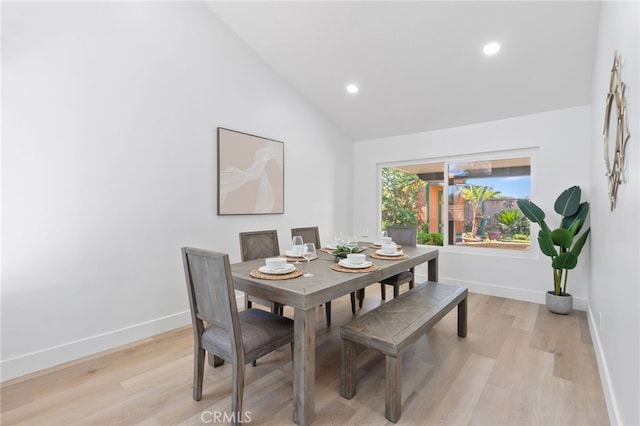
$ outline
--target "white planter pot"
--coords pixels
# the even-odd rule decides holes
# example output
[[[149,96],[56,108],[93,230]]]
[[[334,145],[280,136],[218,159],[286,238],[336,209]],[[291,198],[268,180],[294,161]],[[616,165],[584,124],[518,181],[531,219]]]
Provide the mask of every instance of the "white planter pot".
[[[572,295],[570,294],[560,295],[562,296],[555,295],[553,291],[548,291],[546,294],[546,304],[549,310],[554,313],[559,314],[566,315],[570,313],[572,309],[573,301]]]

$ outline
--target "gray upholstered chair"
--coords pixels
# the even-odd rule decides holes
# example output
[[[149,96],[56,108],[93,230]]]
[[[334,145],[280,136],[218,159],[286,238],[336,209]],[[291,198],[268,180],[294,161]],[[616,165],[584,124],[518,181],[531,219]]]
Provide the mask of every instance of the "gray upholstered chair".
[[[194,365],[193,398],[198,402],[202,396],[204,365],[206,352],[213,356],[213,364],[215,368],[225,361],[232,363],[232,413],[242,413],[245,365],[261,357],[288,343],[293,351],[294,326],[292,320],[263,310],[249,309],[238,313],[229,258],[227,254],[193,248],[184,247],[182,254],[194,333]]]
[[[280,255],[280,250],[278,241],[277,230],[266,230],[260,231],[243,232],[239,233],[241,260],[246,261],[271,257],[276,257]],[[278,303],[259,298],[245,293],[245,309],[251,309],[253,302],[270,307],[271,311],[283,315],[283,306]]]
[[[386,229],[389,237],[391,237],[394,242],[403,246],[410,246],[415,247],[417,242],[417,228],[410,226],[388,225]],[[399,292],[399,287],[403,284],[408,283],[410,288],[414,288],[415,278],[415,267],[381,281],[381,296],[384,301],[386,298],[386,285],[393,286],[393,290],[394,298],[398,296]]]
[[[298,235],[302,237],[304,242],[313,242],[317,249],[320,249],[322,246],[320,241],[319,230],[317,226],[313,227],[293,228],[291,230],[291,237]],[[331,301],[325,303],[326,322],[328,328],[331,324]],[[351,292],[351,301],[352,313],[355,314],[356,307],[355,306],[355,302],[356,294]],[[362,303],[359,304],[362,306]]]

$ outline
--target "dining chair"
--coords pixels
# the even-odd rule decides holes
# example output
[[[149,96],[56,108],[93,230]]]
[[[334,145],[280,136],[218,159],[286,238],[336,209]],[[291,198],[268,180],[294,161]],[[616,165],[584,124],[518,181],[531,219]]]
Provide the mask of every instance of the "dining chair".
[[[241,260],[246,261],[271,257],[276,257],[280,255],[280,250],[278,241],[277,230],[266,230],[260,231],[243,232],[239,233]],[[271,312],[283,315],[283,305],[278,303],[247,294],[245,294],[245,309],[250,309],[254,302],[270,307]]]
[[[199,401],[202,397],[205,354],[213,355],[213,366],[218,367],[226,361],[232,363],[232,413],[242,413],[245,365],[289,343],[293,354],[294,325],[291,319],[259,309],[251,309],[238,312],[231,269],[228,254],[188,247],[182,247],[182,256],[189,299],[194,335],[194,362],[193,399]]]
[[[298,235],[302,236],[304,242],[313,242],[317,249],[319,249],[322,247],[320,242],[319,229],[317,226],[313,227],[291,228],[291,237]],[[331,301],[325,303],[326,322],[328,328],[331,324]],[[351,301],[352,313],[355,314],[356,307],[355,305],[356,293],[350,293]],[[362,306],[362,303],[359,304]]]
[[[413,226],[388,225],[386,229],[388,236],[391,237],[394,242],[403,246],[415,247],[417,243],[417,228]],[[391,277],[385,279],[380,282],[381,286],[381,298],[386,301],[386,285],[393,286],[393,292],[394,298],[398,296],[400,286],[403,284],[408,283],[410,289],[414,287],[415,279],[415,268],[412,268]]]

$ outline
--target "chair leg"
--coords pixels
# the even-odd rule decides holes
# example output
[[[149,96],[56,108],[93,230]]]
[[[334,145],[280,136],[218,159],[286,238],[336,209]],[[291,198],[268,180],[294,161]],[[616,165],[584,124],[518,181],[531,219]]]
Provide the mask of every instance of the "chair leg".
[[[331,301],[325,303],[326,322],[327,327],[329,327],[331,324]]]
[[[359,308],[362,308],[365,295],[365,288],[361,288],[363,289],[359,289],[357,293]]]
[[[382,300],[386,300],[386,292],[385,285],[384,283],[380,283],[381,287],[381,296]]]
[[[283,311],[283,305],[279,303],[275,302],[274,301],[271,305],[271,312],[275,314],[281,315],[281,314]]]
[[[252,307],[252,303],[249,299],[249,294],[247,293],[245,293],[244,297],[245,305],[244,303],[245,309],[245,310],[249,309]]]
[[[214,361],[213,367],[215,368],[220,366],[223,365],[224,361],[225,360],[215,355],[213,355]]]
[[[350,295],[351,303],[352,314],[355,314],[356,310],[356,307],[355,294],[353,291]]]
[[[193,393],[193,399],[197,401],[201,400],[202,396],[203,376],[204,370],[205,354],[205,350],[197,347],[195,347],[194,352],[194,370]]]
[[[220,366],[224,364],[224,359],[223,359],[212,353],[208,352],[207,354],[208,362],[209,365],[215,368]]]
[[[397,298],[399,294],[399,285],[397,284],[396,283],[393,287],[393,292],[394,298]]]
[[[232,372],[232,414],[236,420],[232,424],[238,424],[240,419],[242,419],[242,408],[244,384],[245,367],[243,362],[238,362],[240,361],[235,359]]]

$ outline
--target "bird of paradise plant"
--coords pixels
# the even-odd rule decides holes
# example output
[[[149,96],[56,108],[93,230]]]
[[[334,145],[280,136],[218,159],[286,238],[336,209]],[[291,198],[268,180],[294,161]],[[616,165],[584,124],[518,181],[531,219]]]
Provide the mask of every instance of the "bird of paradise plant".
[[[579,186],[572,186],[561,193],[554,203],[554,209],[561,217],[560,227],[551,231],[545,220],[545,212],[529,199],[518,199],[517,204],[524,215],[532,222],[537,223],[540,227],[538,242],[542,253],[551,258],[552,262],[554,285],[554,294],[559,296],[567,294],[568,271],[577,267],[578,258],[590,232],[590,228],[586,229],[583,233],[578,236],[587,217],[590,207],[588,202],[580,202],[581,190]],[[578,237],[574,244],[574,237]]]

